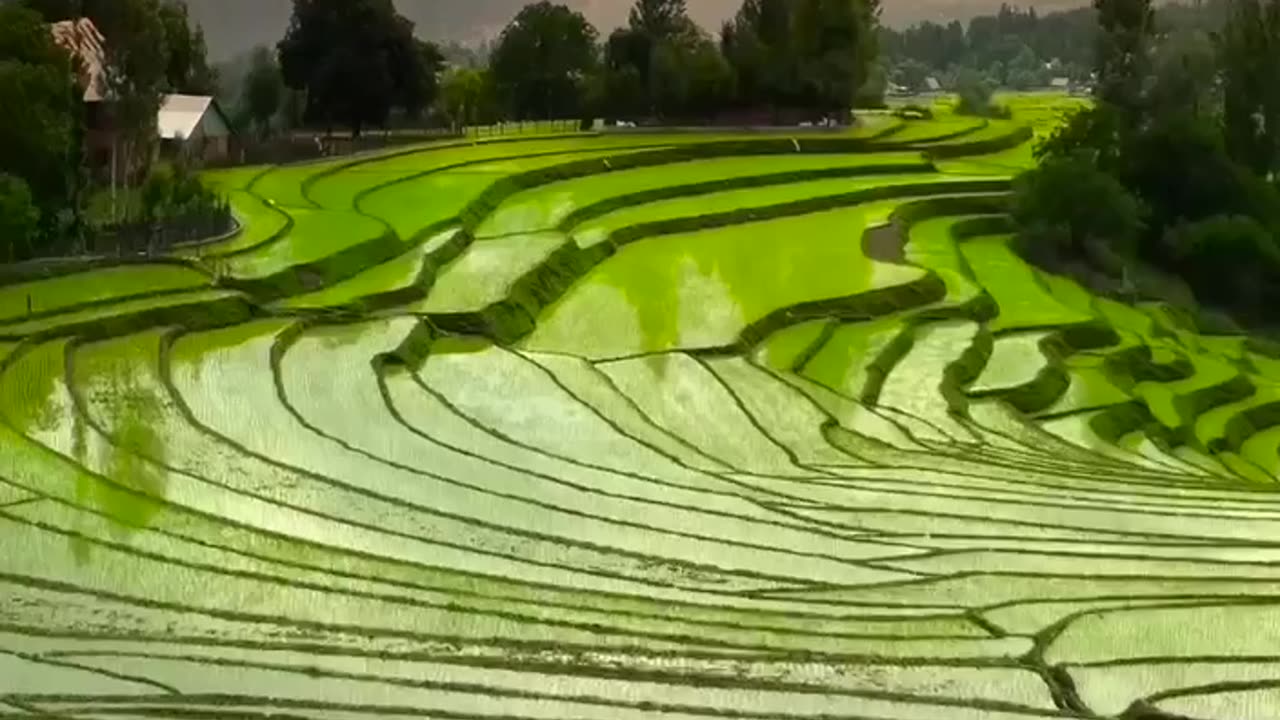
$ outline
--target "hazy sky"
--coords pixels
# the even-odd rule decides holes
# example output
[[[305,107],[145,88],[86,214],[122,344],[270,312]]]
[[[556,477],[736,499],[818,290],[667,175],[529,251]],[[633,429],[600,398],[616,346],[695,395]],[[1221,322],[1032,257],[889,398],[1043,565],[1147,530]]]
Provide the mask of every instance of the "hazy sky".
[[[258,44],[273,43],[283,35],[292,5],[291,0],[187,0],[193,14],[205,29],[213,60],[224,60]],[[400,11],[417,23],[420,37],[437,40],[456,39],[465,43],[496,35],[527,0],[395,0]],[[883,0],[885,22],[899,25],[924,19],[947,20],[966,17],[998,8],[1002,0]],[[624,22],[633,0],[560,0],[579,9],[604,33]],[[713,30],[740,6],[742,0],[688,0],[689,10],[698,22]],[[1032,5],[1045,10],[1084,4],[1085,0],[1024,0],[1021,5]]]

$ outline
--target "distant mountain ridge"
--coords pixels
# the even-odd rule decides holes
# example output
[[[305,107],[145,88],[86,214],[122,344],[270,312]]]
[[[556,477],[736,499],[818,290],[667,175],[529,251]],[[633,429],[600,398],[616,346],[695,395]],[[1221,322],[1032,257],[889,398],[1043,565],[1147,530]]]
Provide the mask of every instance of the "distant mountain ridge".
[[[291,0],[187,0],[192,14],[204,27],[212,61],[225,60],[261,44],[273,44],[282,36],[287,26],[292,6]],[[471,42],[496,35],[528,0],[395,0],[400,11],[418,24],[418,34],[426,39]],[[897,26],[922,20],[947,21],[954,19],[966,20],[974,15],[996,11],[1002,0],[883,0],[885,23]],[[604,34],[624,21],[633,0],[560,0],[582,11]],[[690,11],[697,21],[713,31],[740,6],[742,0],[688,0]],[[1087,0],[1035,0],[1009,3],[1046,11],[1069,8],[1086,4]]]

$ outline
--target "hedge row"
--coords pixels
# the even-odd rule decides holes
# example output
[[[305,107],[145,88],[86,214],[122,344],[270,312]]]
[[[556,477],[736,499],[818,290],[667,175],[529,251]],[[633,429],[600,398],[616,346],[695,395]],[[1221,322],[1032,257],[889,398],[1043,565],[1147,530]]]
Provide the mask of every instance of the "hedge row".
[[[875,200],[956,189],[957,182],[934,182],[915,185],[875,188],[772,205],[683,218],[675,218],[627,227],[612,233],[606,242],[585,249],[570,243],[518,281],[509,297],[480,312],[431,317],[434,323],[452,332],[481,332],[503,343],[513,343],[529,333],[542,309],[557,299],[592,268],[628,244],[654,237],[692,232],[835,209]],[[871,310],[878,313],[919,306],[918,297],[926,297],[930,303],[938,300],[931,282],[929,287],[902,290],[903,297],[895,300],[874,290],[866,304],[846,304],[842,312],[851,317],[863,317]],[[1000,187],[1000,182],[979,181],[967,186],[985,190]],[[773,327],[779,320],[771,315],[760,328]],[[804,308],[794,310],[805,318],[813,316]]]
[[[931,159],[949,159],[969,156],[993,154],[1013,149],[1033,140],[1035,136],[1034,130],[1028,126],[1021,126],[1008,135],[992,138],[931,147],[921,147]]]
[[[102,340],[137,333],[152,327],[165,326],[179,326],[192,330],[208,330],[242,323],[254,318],[257,309],[242,295],[234,294],[211,300],[202,300],[155,307],[132,312],[98,317],[74,323],[59,325],[48,330],[27,335],[26,340],[33,342],[73,335],[87,341]]]
[[[588,221],[628,207],[667,200],[713,194],[722,192],[829,179],[861,177],[883,175],[936,172],[936,168],[932,162],[923,161],[912,163],[899,163],[862,167],[843,167],[783,172],[731,178],[681,185],[674,185],[615,196],[575,209],[560,222],[558,229],[566,232]]]
[[[410,248],[395,233],[390,231],[311,262],[288,267],[265,277],[248,279],[225,277],[217,279],[217,285],[242,291],[262,301],[270,301],[314,291],[349,278],[369,268],[394,259]]]
[[[1121,339],[1111,326],[1100,322],[1088,322],[1057,329],[1041,339],[1038,345],[1047,362],[1030,382],[1015,388],[969,393],[972,398],[996,397],[1024,414],[1034,414],[1046,410],[1059,400],[1069,388],[1071,379],[1065,363],[1069,357],[1082,352],[1116,346]]]
[[[120,266],[135,265],[172,265],[208,274],[208,270],[199,264],[188,259],[168,256],[151,257],[142,255],[115,257],[95,257],[47,258],[6,265],[0,263],[0,287],[44,280],[80,273]]]
[[[1171,363],[1156,363],[1151,348],[1145,345],[1138,345],[1107,355],[1104,360],[1103,369],[1110,380],[1120,388],[1127,390],[1142,382],[1166,383],[1189,379],[1194,374],[1195,368],[1185,357],[1181,356]]]
[[[1209,449],[1217,452],[1228,451],[1237,452],[1252,435],[1275,427],[1280,426],[1280,402],[1271,402],[1247,410],[1234,416],[1226,425],[1224,438],[1216,442]]]
[[[892,135],[888,136],[887,142],[883,142],[875,147],[879,151],[898,149],[924,149],[934,144],[957,140],[984,130],[990,126],[990,120],[983,120],[980,124],[963,128],[955,131],[928,138],[903,140],[894,140]]]

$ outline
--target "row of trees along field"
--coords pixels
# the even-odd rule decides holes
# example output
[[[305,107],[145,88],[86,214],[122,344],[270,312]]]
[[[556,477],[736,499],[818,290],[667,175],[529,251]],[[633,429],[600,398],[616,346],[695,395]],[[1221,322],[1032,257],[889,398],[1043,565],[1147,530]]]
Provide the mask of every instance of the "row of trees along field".
[[[207,62],[203,33],[189,22],[187,8],[181,0],[22,0],[0,5],[0,155],[0,262],[38,255],[74,251],[98,225],[192,211],[226,212],[180,168],[176,176],[171,166],[153,167],[157,116],[165,93],[204,94],[214,91],[216,79]],[[84,144],[89,107],[77,78],[86,69],[53,39],[50,23],[88,17],[105,37],[101,94],[111,99],[110,124],[118,136],[113,161],[123,184],[147,185],[147,192],[128,192],[118,205],[108,180],[89,171]]]
[[[916,93],[928,90],[928,78],[935,78],[943,88],[955,89],[966,74],[978,73],[987,85],[1022,90],[1046,86],[1054,78],[1063,77],[1081,83],[1089,81],[1093,68],[1094,50],[1099,32],[1095,11],[1090,7],[1040,14],[1033,8],[1023,9],[1005,4],[995,14],[975,16],[966,25],[957,20],[946,24],[927,21],[900,30],[884,27],[880,29],[881,64],[890,81]],[[1222,27],[1231,0],[1202,0],[1198,2],[1175,2],[1155,8],[1153,19],[1156,34],[1183,33],[1197,28],[1208,29]]]
[[[385,125],[395,114],[418,120],[424,112],[435,112],[439,121],[455,126],[485,124],[503,120],[614,118],[704,122],[722,114],[748,110],[807,114],[814,119],[847,112],[861,89],[878,99],[884,87],[868,87],[877,55],[879,0],[748,0],[715,38],[689,19],[685,0],[636,0],[627,24],[603,38],[579,11],[545,0],[524,6],[488,48],[487,58],[413,39],[413,24],[397,14],[391,0],[295,0],[291,26],[275,50],[260,49],[241,73],[240,112],[260,128],[297,110],[284,107],[291,96],[302,97],[300,120],[312,126],[343,126],[358,134],[367,127]],[[453,60],[446,71],[446,49]]]
[[[1254,327],[1275,324],[1275,309],[1280,307],[1280,81],[1280,0],[1229,0],[1218,4],[1222,24],[1160,31],[1151,0],[1094,0],[1098,27],[1095,47],[1096,103],[1077,115],[1039,150],[1041,166],[1018,180],[1014,206],[1024,253],[1056,268],[1077,271],[1092,282],[1146,296],[1189,303],[1196,299]]]

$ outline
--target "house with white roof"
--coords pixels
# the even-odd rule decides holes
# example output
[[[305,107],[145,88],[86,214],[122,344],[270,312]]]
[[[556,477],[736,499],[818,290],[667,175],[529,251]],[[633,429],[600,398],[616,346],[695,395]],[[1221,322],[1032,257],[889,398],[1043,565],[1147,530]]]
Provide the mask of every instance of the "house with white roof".
[[[182,153],[208,161],[217,161],[227,158],[233,150],[233,135],[230,122],[214,98],[209,96],[179,95],[165,95],[157,117],[157,129],[163,153]]]

